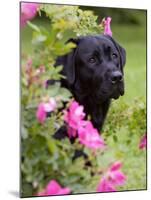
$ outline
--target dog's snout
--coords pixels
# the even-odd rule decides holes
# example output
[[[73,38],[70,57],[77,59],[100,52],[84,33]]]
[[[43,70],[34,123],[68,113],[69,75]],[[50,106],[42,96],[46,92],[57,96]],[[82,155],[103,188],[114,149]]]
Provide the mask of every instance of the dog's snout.
[[[122,73],[118,71],[113,71],[115,72],[112,72],[111,76],[111,80],[112,84],[115,84],[122,81],[123,79]]]

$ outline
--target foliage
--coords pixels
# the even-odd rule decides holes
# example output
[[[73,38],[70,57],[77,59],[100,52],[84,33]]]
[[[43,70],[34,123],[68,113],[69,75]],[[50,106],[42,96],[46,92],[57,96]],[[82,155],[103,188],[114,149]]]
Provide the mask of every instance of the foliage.
[[[84,146],[77,141],[72,145],[68,137],[60,141],[53,138],[54,133],[64,124],[62,108],[65,102],[67,107],[73,98],[72,95],[67,89],[61,87],[59,80],[67,77],[63,77],[60,73],[62,66],[54,67],[55,61],[58,56],[63,55],[71,51],[76,46],[72,42],[66,43],[71,37],[77,37],[81,35],[96,34],[100,34],[104,29],[96,23],[97,17],[90,11],[83,11],[76,6],[61,6],[41,4],[39,10],[39,15],[44,13],[49,22],[49,26],[39,26],[30,21],[26,23],[33,31],[33,37],[32,42],[33,50],[30,55],[22,51],[21,86],[21,151],[21,197],[34,196],[45,188],[49,181],[55,179],[64,187],[69,187],[73,193],[78,193],[95,192],[100,179],[110,164],[117,160],[123,161],[124,172],[128,178],[126,185],[119,188],[118,190],[129,189],[127,190],[145,188],[145,163],[141,162],[141,166],[142,174],[137,174],[135,168],[139,166],[141,160],[145,160],[145,155],[146,151],[139,151],[138,146],[140,137],[145,133],[146,129],[146,115],[145,102],[137,98],[131,106],[122,103],[120,107],[113,101],[113,106],[102,134],[107,145],[106,150],[99,150],[95,153],[90,149]],[[37,106],[42,102],[47,102],[49,97],[54,98],[57,103],[57,107],[46,120],[42,125],[36,118]],[[87,159],[80,157],[74,160],[72,159],[76,150],[82,150],[88,155]],[[45,80],[52,79],[58,80],[58,82],[52,85],[47,90]],[[139,188],[135,188],[137,185],[130,180],[136,178],[139,183]],[[86,165],[87,161],[91,161],[92,166]],[[41,72],[42,67],[44,68]]]
[[[97,33],[101,31],[101,27],[96,24],[96,17],[90,11],[81,11],[78,7],[58,6],[53,5],[49,6],[44,4],[40,8],[39,12],[45,12],[47,17],[51,20],[48,29],[42,26],[40,27],[28,21],[27,23],[33,30],[33,36],[32,43],[35,47],[34,50],[30,56],[25,56],[22,60],[22,111],[21,144],[22,144],[21,151],[22,158],[21,162],[22,180],[22,196],[31,196],[44,187],[48,181],[55,178],[57,180],[63,185],[67,185],[71,187],[73,191],[77,191],[76,188],[81,188],[82,181],[88,181],[90,176],[90,170],[86,171],[84,168],[85,166],[84,161],[82,158],[74,160],[74,166],[72,159],[77,148],[82,148],[77,144],[71,145],[69,139],[64,139],[64,142],[53,139],[53,134],[60,128],[63,123],[62,117],[63,113],[58,110],[62,107],[62,103],[70,101],[71,95],[67,89],[61,87],[59,82],[50,86],[47,90],[44,86],[44,80],[53,79],[58,80],[62,77],[60,73],[62,66],[54,67],[55,60],[57,56],[67,54],[76,44],[66,42],[71,36],[76,37],[78,33],[79,35],[93,33]],[[47,118],[44,124],[41,125],[36,118],[36,112],[38,105],[43,99],[48,97],[52,97],[56,99],[57,103],[57,110],[51,114],[51,117]],[[44,66],[45,70],[37,78],[37,72],[40,68],[40,66]],[[78,180],[82,180],[79,186]]]
[[[133,190],[146,188],[146,151],[139,151],[139,144],[141,136],[146,132],[146,106],[145,102],[142,98],[138,98],[133,100],[130,105],[127,103],[122,102],[122,103],[119,107],[119,102],[112,102],[112,106],[107,119],[106,125],[103,131],[103,134],[106,139],[107,144],[110,151],[107,151],[101,159],[102,162],[107,159],[112,157],[115,159],[121,159],[124,163],[124,172],[126,172],[128,179],[126,185],[122,186],[122,190]]]

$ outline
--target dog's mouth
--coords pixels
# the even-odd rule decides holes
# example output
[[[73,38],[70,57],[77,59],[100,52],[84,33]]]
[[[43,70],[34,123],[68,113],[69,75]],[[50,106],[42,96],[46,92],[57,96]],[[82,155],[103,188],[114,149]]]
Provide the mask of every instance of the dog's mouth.
[[[111,95],[111,98],[116,99],[118,99],[120,97],[120,93],[113,93],[115,94]]]
[[[101,90],[101,91],[98,95],[98,97],[103,98],[101,97],[108,99],[113,99],[111,98],[116,99],[120,98],[119,97],[124,95],[124,88],[122,87],[117,87],[111,90]]]
[[[94,91],[93,95],[94,93],[94,97],[98,100],[97,101],[99,100],[100,101],[104,100],[103,101],[110,99],[118,99],[119,97],[124,95],[124,84],[122,81],[122,83],[114,85],[108,84],[102,84],[100,88],[92,90]]]
[[[122,87],[117,87],[113,92],[111,95],[111,98],[116,99],[120,98],[119,97],[124,95],[124,88]]]

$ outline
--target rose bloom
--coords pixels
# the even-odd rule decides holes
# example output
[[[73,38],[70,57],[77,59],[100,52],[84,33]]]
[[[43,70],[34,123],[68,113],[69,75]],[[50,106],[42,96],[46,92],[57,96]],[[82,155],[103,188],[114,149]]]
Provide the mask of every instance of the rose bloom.
[[[52,180],[47,184],[47,185],[45,189],[37,194],[37,196],[41,196],[56,195],[63,195],[71,193],[71,192],[70,188],[66,187],[66,188],[61,187],[57,182],[58,181]]]
[[[97,191],[100,192],[112,192],[117,191],[116,187],[119,186],[121,186],[125,184],[126,178],[125,174],[122,172],[120,170],[122,166],[122,163],[118,161],[113,164],[102,178],[97,188]]]
[[[75,137],[77,133],[76,130],[77,132],[78,127],[82,126],[84,120],[82,119],[85,117],[85,113],[83,112],[84,108],[83,106],[79,105],[76,101],[72,101],[69,106],[68,110],[64,111],[64,120],[68,125],[69,126],[68,131],[69,137]]]
[[[80,143],[84,145],[89,148],[96,150],[97,149],[104,148],[105,145],[103,140],[99,134],[97,130],[98,129],[95,129],[90,121],[85,121],[85,126],[83,122],[83,126],[79,127],[78,130],[78,136]]]
[[[141,139],[139,145],[139,149],[145,149],[147,145],[147,135],[145,134]]]
[[[49,101],[44,103],[45,102],[41,102],[38,106],[38,108],[36,114],[37,120],[42,124],[45,122],[47,115],[48,112],[51,112],[55,110],[57,106],[56,102],[54,98],[50,98]]]
[[[32,19],[36,16],[37,12],[38,9],[40,4],[36,3],[25,3],[25,2],[23,3],[22,1],[21,6],[21,25],[22,27],[26,25],[27,21]]]
[[[108,18],[103,20],[104,31],[104,35],[107,35],[112,36],[112,33],[110,25],[111,23],[111,19],[112,21],[111,17],[106,17]]]

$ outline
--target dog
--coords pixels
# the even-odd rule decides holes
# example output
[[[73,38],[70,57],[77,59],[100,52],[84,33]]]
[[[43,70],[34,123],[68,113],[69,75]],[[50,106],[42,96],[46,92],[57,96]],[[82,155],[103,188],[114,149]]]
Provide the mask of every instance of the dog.
[[[124,94],[124,66],[126,62],[126,52],[124,48],[120,45],[111,37],[107,35],[97,35],[93,36],[87,36],[81,37],[77,39],[71,39],[68,41],[76,44],[76,48],[73,49],[69,54],[59,57],[56,62],[56,66],[59,65],[63,65],[63,69],[61,73],[66,77],[66,79],[62,79],[61,82],[62,87],[65,87],[70,90],[73,95],[75,99],[79,104],[84,106],[84,112],[91,117],[91,121],[94,127],[99,131],[102,129],[112,98],[117,99]]]
[[[76,47],[69,53],[65,55],[57,58],[55,66],[63,65],[63,70],[62,68],[61,74],[67,78],[65,79],[61,79],[61,86],[66,88],[71,91],[75,99],[79,104],[84,106],[84,111],[86,114],[86,119],[89,115],[91,117],[91,121],[94,127],[99,131],[101,131],[108,111],[111,103],[111,99],[118,99],[119,97],[124,95],[124,67],[126,63],[126,52],[124,48],[119,44],[111,37],[107,35],[97,35],[93,36],[86,36],[75,39],[70,39],[68,42],[76,43]],[[59,130],[54,133],[53,137],[56,139],[61,140],[68,136],[66,126],[62,126]],[[86,167],[91,167],[92,163],[88,161],[88,156],[81,150],[75,150],[75,153],[72,159],[73,161],[77,158],[83,156],[86,161],[85,164]],[[71,137],[69,142],[74,143],[76,138]],[[53,80],[49,80],[47,84],[53,84],[56,82]]]

